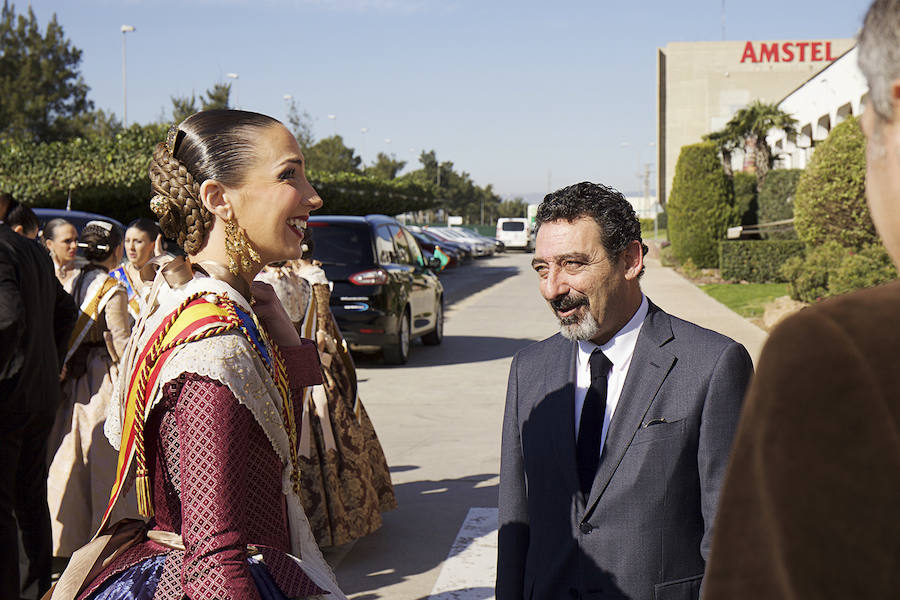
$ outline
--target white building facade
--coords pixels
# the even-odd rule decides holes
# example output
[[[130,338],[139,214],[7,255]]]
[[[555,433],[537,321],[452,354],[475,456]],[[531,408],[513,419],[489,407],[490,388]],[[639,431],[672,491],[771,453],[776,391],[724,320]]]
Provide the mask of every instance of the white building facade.
[[[868,92],[868,86],[857,64],[858,51],[855,46],[781,100],[778,107],[799,121],[796,127],[798,134],[794,140],[788,139],[782,131],[773,131],[765,138],[777,157],[776,168],[805,168],[817,144],[827,138],[831,130],[849,116],[859,116],[863,110]]]

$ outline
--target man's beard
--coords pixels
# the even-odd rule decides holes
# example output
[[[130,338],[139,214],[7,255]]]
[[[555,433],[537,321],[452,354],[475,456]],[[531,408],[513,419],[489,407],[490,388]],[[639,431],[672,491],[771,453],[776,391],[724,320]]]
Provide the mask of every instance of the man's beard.
[[[552,300],[550,304],[560,323],[560,333],[566,338],[573,341],[590,340],[597,336],[600,328],[599,324],[589,310],[589,301],[586,296],[579,294],[571,294]],[[566,317],[559,317],[558,313],[570,310],[580,306],[586,307],[582,314],[574,313]]]

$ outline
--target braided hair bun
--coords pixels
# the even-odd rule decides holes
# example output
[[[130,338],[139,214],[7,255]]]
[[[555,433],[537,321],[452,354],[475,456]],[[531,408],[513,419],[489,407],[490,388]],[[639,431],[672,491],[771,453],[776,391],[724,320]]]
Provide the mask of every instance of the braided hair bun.
[[[171,154],[166,144],[161,143],[156,146],[151,160],[149,172],[152,190],[156,195],[150,206],[159,219],[159,225],[165,236],[176,241],[187,254],[196,254],[202,247],[213,221],[213,216],[200,201],[200,185],[182,163]]]

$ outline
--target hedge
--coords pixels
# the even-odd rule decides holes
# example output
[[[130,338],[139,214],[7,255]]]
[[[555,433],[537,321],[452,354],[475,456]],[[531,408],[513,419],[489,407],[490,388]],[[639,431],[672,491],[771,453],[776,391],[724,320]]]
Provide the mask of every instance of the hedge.
[[[677,258],[683,261],[691,259],[698,268],[712,268],[718,265],[718,242],[723,239],[728,227],[736,222],[739,217],[734,207],[732,184],[723,171],[716,147],[712,142],[683,146],[676,165],[672,190],[667,206],[668,220],[668,235]]]
[[[793,299],[811,303],[826,298],[890,282],[896,279],[897,271],[882,243],[878,241],[864,246],[858,250],[845,247],[833,239],[808,250],[805,256],[800,256],[789,259],[782,267],[782,273],[790,283],[790,294]]]
[[[37,144],[0,140],[0,190],[9,192],[20,201],[34,206],[64,208],[71,195],[71,208],[103,214],[125,222],[140,216],[152,217],[149,207],[150,187],[147,172],[150,157],[156,144],[165,139],[166,125],[135,125],[114,137],[76,138],[69,141]],[[386,180],[349,173],[319,173],[312,171],[306,174],[325,202],[319,214],[357,214],[380,213],[392,215],[431,208],[435,198],[432,188],[403,180]]]
[[[794,217],[794,207],[797,184],[803,172],[803,169],[777,169],[769,172],[759,194],[759,223],[765,223],[786,220]],[[796,239],[796,231],[767,232],[764,236],[770,239]]]
[[[781,266],[792,257],[798,256],[802,257],[804,253],[804,243],[794,240],[737,240],[720,242],[719,247],[719,265],[721,278],[731,281],[745,281],[753,283],[782,282],[788,281],[781,271]]]

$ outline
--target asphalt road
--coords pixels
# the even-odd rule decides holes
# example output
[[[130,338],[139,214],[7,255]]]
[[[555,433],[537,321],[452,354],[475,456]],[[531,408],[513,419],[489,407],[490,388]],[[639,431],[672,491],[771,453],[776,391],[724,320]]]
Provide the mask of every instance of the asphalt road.
[[[375,359],[362,357],[358,362],[362,401],[374,423],[391,468],[399,508],[385,515],[383,528],[347,547],[328,553],[342,588],[352,598],[370,600],[381,598],[418,600],[429,598],[470,509],[497,507],[500,431],[509,363],[516,350],[556,332],[555,320],[538,293],[537,279],[530,267],[531,254],[509,253],[484,259],[441,275],[448,307],[444,343],[434,348],[415,343],[407,366],[385,366]],[[494,592],[485,582],[492,578],[494,555],[477,560],[481,587],[461,586],[461,595],[438,595],[442,597],[491,598]]]

